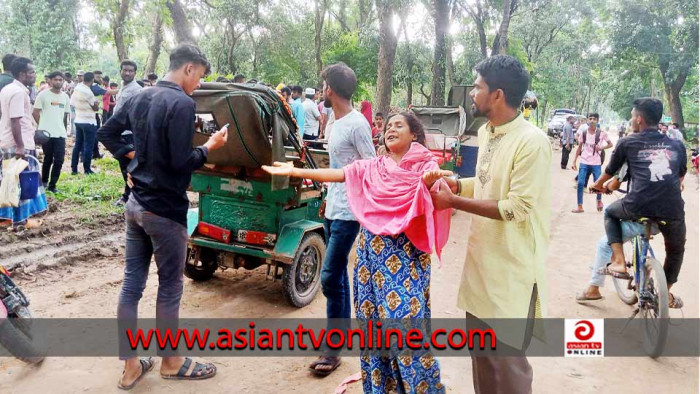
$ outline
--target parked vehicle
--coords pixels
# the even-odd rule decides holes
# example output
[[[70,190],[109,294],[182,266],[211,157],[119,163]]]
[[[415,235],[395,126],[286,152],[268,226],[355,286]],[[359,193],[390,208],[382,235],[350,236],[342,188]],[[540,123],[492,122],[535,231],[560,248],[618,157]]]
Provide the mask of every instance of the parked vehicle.
[[[320,274],[326,249],[323,223],[319,215],[324,192],[320,184],[289,177],[273,177],[261,170],[260,165],[279,161],[291,161],[298,166],[316,168],[316,164],[299,138],[289,107],[276,92],[264,86],[251,84],[204,83],[193,95],[197,110],[196,132],[193,143],[198,146],[205,142],[210,133],[229,123],[229,138],[224,148],[210,153],[205,168],[192,174],[191,190],[200,194],[198,208],[190,211],[188,218],[188,228],[190,234],[188,258],[184,274],[195,281],[209,280],[218,268],[244,268],[248,270],[267,264],[267,278],[272,280],[281,279],[285,297],[292,306],[302,307],[310,303],[320,289]]]
[[[561,134],[564,125],[568,116],[573,115],[577,116],[576,111],[569,109],[555,109],[550,118],[548,122],[547,128],[547,132],[549,136],[557,137]]]
[[[0,265],[0,345],[17,358],[28,363],[35,364],[44,360],[44,352],[42,347],[37,343],[39,342],[32,334],[32,325],[31,320],[34,316],[29,308],[29,300],[19,288],[12,280],[8,271]]]

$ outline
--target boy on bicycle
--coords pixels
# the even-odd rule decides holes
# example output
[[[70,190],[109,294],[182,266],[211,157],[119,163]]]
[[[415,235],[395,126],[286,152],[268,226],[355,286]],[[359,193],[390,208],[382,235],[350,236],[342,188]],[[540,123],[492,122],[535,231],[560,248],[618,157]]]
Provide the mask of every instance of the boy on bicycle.
[[[681,194],[681,184],[686,171],[686,153],[684,145],[658,132],[657,127],[663,113],[663,105],[660,100],[652,98],[641,98],[634,101],[630,121],[635,133],[620,140],[603,175],[597,181],[592,189],[602,192],[606,191],[605,183],[627,163],[629,167],[630,186],[628,194],[624,198],[609,205],[605,211],[605,231],[613,254],[609,265],[599,273],[623,279],[631,278],[626,266],[623,250],[622,221],[630,221],[645,217],[659,221],[659,228],[664,237],[666,253],[664,268],[669,290],[677,280],[683,258],[686,235],[684,204]],[[682,308],[682,300],[669,293],[671,308]]]

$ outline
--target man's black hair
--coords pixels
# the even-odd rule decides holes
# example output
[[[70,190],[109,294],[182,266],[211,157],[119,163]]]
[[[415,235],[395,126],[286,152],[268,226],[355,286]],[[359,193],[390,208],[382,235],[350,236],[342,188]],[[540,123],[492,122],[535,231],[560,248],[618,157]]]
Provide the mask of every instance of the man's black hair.
[[[174,71],[179,69],[187,63],[192,63],[204,66],[205,68],[205,74],[209,74],[211,70],[209,61],[208,61],[203,53],[197,46],[189,44],[181,44],[172,51],[170,55],[170,61],[169,70]]]
[[[108,85],[111,87],[118,87],[118,83],[114,82],[112,82]]]
[[[158,78],[157,74],[153,73],[149,73],[147,77],[148,79],[148,80],[152,81],[153,80],[157,80]]]
[[[350,100],[357,87],[357,78],[354,71],[343,62],[340,62],[326,67],[321,74],[322,79],[326,81],[327,86],[331,88],[336,94],[345,99]]]
[[[679,124],[674,122],[674,123],[671,124],[675,127],[675,128],[680,129],[680,125]]]
[[[382,112],[378,112],[376,113],[375,114],[375,118],[378,117],[384,118],[384,114]]]
[[[103,82],[109,82],[110,80],[109,76],[104,76],[103,78]]]
[[[120,65],[120,70],[122,70],[124,66],[132,66],[134,69],[134,71],[137,71],[137,65],[134,61],[130,60],[126,59],[128,60],[123,60]]]
[[[587,115],[587,118],[594,117],[594,118],[599,120],[600,118],[599,114],[595,112],[592,112]]]
[[[65,78],[72,78],[72,74],[69,72],[65,72],[64,75]]]
[[[18,57],[15,54],[9,53],[5,55],[4,55],[2,59],[3,71],[6,72],[10,72],[12,62]]]
[[[292,92],[292,90],[288,87],[286,86],[281,89],[281,93],[287,93],[288,96],[291,96]]]
[[[240,83],[244,82],[245,78],[245,76],[244,75],[239,73],[240,74],[236,74],[233,79],[234,83]]]
[[[95,75],[99,75],[97,74],[101,75],[103,74],[102,71],[98,70],[97,70],[93,71],[94,76]]]
[[[303,88],[299,85],[294,85],[291,87],[291,91],[295,93],[303,94]]]
[[[520,108],[523,99],[527,91],[530,79],[530,75],[520,61],[513,57],[508,55],[496,55],[482,61],[476,65],[475,70],[483,79],[491,92],[501,89],[505,95],[506,104],[510,107],[516,109]]]
[[[93,72],[86,72],[83,77],[83,81],[87,83],[93,82],[95,77]]]
[[[33,63],[31,59],[24,57],[16,57],[12,62],[10,66],[10,71],[12,75],[17,79],[22,72],[27,72],[29,68],[28,65]]]
[[[45,76],[48,79],[53,79],[59,76],[65,79],[65,77],[63,73],[59,71],[54,71]]]
[[[663,115],[663,105],[661,101],[655,98],[647,97],[635,99],[633,103],[633,107],[643,118],[647,126],[657,126]]]

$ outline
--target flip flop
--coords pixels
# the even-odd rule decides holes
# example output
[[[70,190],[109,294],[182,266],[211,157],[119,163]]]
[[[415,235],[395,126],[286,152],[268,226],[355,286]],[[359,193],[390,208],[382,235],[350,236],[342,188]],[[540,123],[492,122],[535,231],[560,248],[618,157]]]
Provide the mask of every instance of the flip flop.
[[[632,279],[632,276],[627,272],[623,273],[615,271],[610,270],[609,267],[612,263],[608,263],[605,268],[600,269],[597,274],[604,275],[609,275],[614,277],[614,278],[627,280]]]
[[[211,363],[203,363],[195,362],[195,366],[189,375],[186,374],[192,363],[192,358],[186,357],[184,362],[177,374],[161,375],[162,379],[175,380],[201,380],[211,378],[215,375],[217,370],[215,365]]]
[[[683,307],[684,304],[681,298],[676,296],[669,292],[669,296],[673,299],[669,302],[669,308],[675,309],[679,309]]]
[[[582,209],[575,208],[577,209],[572,209],[572,211],[570,212],[575,213],[582,213],[585,211]]]
[[[321,356],[309,366],[309,370],[315,374],[321,376],[328,376],[340,366],[342,362],[340,357],[331,357]],[[319,365],[328,365],[333,367],[329,370],[319,370],[315,368]]]
[[[588,301],[596,301],[603,300],[605,297],[601,295],[600,297],[593,298],[585,295],[585,291],[581,292],[583,293],[577,295],[576,297],[576,301],[580,303],[584,303]]]
[[[118,388],[125,390],[130,390],[144,377],[146,373],[152,370],[155,364],[151,356],[146,358],[139,359],[140,364],[142,369],[141,373],[136,379],[136,380],[129,385],[123,385],[121,382],[121,378],[118,384]]]

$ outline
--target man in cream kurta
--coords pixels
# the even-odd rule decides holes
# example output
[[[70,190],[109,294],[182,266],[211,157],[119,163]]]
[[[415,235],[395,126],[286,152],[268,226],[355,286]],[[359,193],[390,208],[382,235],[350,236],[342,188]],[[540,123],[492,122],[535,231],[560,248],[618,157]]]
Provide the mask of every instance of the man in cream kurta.
[[[472,213],[472,221],[467,250],[467,255],[458,296],[458,306],[467,311],[467,318],[479,321],[489,319],[521,319],[522,328],[513,329],[512,320],[507,330],[501,330],[492,322],[485,322],[493,327],[498,341],[497,349],[510,348],[517,357],[494,357],[472,352],[473,381],[476,393],[530,393],[532,384],[532,369],[524,354],[530,338],[533,318],[545,316],[547,292],[545,269],[549,237],[551,190],[551,146],[545,134],[526,120],[518,111],[529,82],[529,74],[518,60],[510,56],[496,55],[476,65],[477,77],[470,95],[474,103],[472,114],[485,117],[489,120],[478,132],[479,152],[476,167],[476,177],[458,181],[448,181],[450,187],[431,193],[436,209],[453,208]]]

